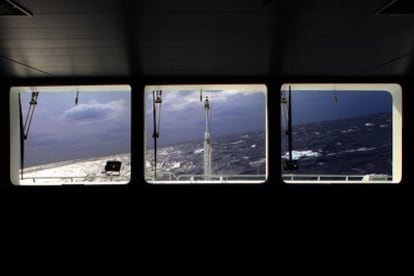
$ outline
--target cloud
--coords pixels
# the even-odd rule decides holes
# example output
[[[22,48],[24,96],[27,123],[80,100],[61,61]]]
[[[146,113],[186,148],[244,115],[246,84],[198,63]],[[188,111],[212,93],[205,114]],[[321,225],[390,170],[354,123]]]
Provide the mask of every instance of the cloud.
[[[200,100],[200,90],[166,90],[163,94],[163,109],[167,111],[178,111],[187,110],[191,107],[201,108],[202,111],[204,105]],[[253,96],[253,97],[259,93],[265,95],[260,91],[253,91],[235,90],[226,89],[222,90],[209,90],[203,91],[202,95],[204,100],[207,95],[212,103],[228,103],[234,101],[241,101],[249,99]],[[148,115],[152,108],[152,94],[147,94],[147,109]]]
[[[67,110],[63,114],[63,119],[70,122],[81,124],[87,124],[92,123],[103,120],[112,119],[120,115],[125,109],[125,102],[122,98],[118,100],[106,103],[91,102],[84,104],[80,104],[73,107]]]

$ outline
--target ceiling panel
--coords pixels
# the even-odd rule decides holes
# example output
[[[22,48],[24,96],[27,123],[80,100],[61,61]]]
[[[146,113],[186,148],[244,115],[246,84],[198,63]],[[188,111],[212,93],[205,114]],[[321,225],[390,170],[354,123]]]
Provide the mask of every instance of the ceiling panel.
[[[123,1],[82,1],[22,0],[18,2],[33,13],[33,17],[20,18],[11,16],[0,17],[0,74],[7,77],[42,77],[55,76],[60,77],[81,76],[88,77],[111,76],[230,76],[261,76],[276,75],[305,76],[310,75],[343,76],[362,76],[377,75],[398,76],[413,74],[412,57],[414,50],[414,16],[379,16],[375,13],[389,1],[385,0],[331,0],[317,0],[313,1],[297,0],[284,1],[272,0],[227,0],[195,1],[185,0],[171,1],[165,0]]]

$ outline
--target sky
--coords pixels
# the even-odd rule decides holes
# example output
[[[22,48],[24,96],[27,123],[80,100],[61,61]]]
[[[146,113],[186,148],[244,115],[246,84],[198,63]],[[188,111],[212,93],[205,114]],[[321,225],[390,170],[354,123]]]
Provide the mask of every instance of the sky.
[[[392,97],[390,93],[385,91],[336,91],[337,103],[335,100],[333,91],[292,91],[292,124],[295,125],[327,120],[333,120],[354,117],[378,113],[391,112],[392,110]]]
[[[79,103],[75,105],[76,92],[48,93],[39,91],[38,103],[36,106],[28,138],[25,142],[25,167],[35,165],[67,160],[88,158],[130,152],[130,91],[108,92],[80,92],[79,97]],[[31,93],[21,93],[23,118],[26,118],[31,97]]]
[[[225,89],[221,90],[203,91],[203,102],[200,102],[200,90],[177,90],[165,90],[162,95],[163,101],[161,109],[160,131],[157,142],[159,146],[179,143],[187,141],[198,140],[203,141],[205,129],[205,119],[204,100],[207,95],[210,103],[209,120],[211,138],[233,134],[245,133],[253,131],[264,131],[266,128],[266,97],[264,91],[242,91]],[[153,147],[153,98],[151,90],[146,96],[146,133],[147,147]]]

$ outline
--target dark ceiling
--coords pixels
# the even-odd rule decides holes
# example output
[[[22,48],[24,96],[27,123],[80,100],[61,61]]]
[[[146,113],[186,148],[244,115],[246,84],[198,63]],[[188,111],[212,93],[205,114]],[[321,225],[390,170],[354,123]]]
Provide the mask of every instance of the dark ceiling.
[[[184,0],[145,0],[141,1],[103,0],[17,0],[18,4],[27,9],[34,16],[0,16],[0,75],[7,78],[44,77],[151,77],[174,76],[178,77],[197,76],[389,76],[407,76],[414,73],[414,15],[400,13],[396,15],[380,15],[376,13],[391,1],[387,0],[272,0],[210,0],[206,1]]]

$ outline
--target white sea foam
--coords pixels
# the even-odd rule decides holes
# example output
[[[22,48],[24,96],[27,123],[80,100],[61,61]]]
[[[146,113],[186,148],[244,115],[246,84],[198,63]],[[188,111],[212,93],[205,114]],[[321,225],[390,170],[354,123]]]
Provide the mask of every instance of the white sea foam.
[[[261,158],[263,159],[260,159],[256,161],[249,162],[250,165],[254,167],[258,167],[262,164],[266,162],[266,158]]]
[[[321,153],[312,151],[313,150],[307,150],[297,151],[293,150],[292,153],[292,158],[298,160],[296,159],[306,158],[310,158],[317,157],[321,155]],[[289,152],[287,152],[281,157],[284,159],[289,159]]]
[[[172,162],[171,166],[170,167],[171,169],[175,169],[180,167],[181,163],[179,162]]]
[[[357,131],[359,129],[355,128],[348,128],[350,129],[341,130],[341,132],[345,134],[346,133],[352,133]]]
[[[239,141],[232,142],[231,145],[235,145],[240,144],[244,142],[244,140],[237,140]]]
[[[373,147],[369,148],[370,147],[359,147],[361,148],[347,150],[343,152],[349,153],[358,152],[365,152],[374,150],[377,148]]]
[[[24,169],[23,178],[25,179],[20,180],[20,184],[51,184],[74,183],[113,183],[120,182],[124,183],[129,182],[131,171],[130,153],[87,159],[85,160],[73,160],[28,167]],[[122,162],[120,172],[120,176],[111,175],[105,171],[106,162],[110,160]],[[146,166],[148,166],[148,162],[146,162]]]
[[[374,124],[367,122],[366,124],[365,122],[365,127],[371,127],[376,126]]]
[[[201,149],[196,149],[193,153],[195,154],[199,154],[204,152],[204,148],[199,148]]]

